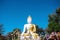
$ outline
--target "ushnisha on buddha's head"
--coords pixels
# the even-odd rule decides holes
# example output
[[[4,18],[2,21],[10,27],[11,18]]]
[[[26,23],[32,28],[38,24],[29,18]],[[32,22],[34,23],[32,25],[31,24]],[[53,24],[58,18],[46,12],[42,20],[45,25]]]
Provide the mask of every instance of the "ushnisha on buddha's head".
[[[29,15],[27,19],[27,23],[30,24],[31,24],[32,20],[31,16]]]

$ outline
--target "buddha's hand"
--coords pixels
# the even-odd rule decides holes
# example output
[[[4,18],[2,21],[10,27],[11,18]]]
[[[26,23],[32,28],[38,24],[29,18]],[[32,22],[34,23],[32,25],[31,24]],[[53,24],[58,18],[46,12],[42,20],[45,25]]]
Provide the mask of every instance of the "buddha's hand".
[[[24,36],[23,32],[21,35],[22,36]]]

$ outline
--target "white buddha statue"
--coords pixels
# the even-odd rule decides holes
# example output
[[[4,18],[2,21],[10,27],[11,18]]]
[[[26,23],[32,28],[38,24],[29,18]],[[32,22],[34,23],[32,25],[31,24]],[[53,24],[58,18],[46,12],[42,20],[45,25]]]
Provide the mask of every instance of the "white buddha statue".
[[[28,24],[25,24],[24,27],[23,31],[21,35],[22,36],[27,37],[28,36],[32,36],[33,38],[37,38],[38,36],[38,34],[36,32],[36,28],[35,24],[30,23],[32,22],[32,20],[31,16],[28,16],[27,20]]]

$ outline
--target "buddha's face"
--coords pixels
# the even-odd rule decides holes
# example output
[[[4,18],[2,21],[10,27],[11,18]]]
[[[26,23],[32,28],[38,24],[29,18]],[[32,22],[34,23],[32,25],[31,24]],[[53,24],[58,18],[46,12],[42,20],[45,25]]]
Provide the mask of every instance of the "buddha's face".
[[[28,24],[31,24],[32,19],[31,16],[28,16],[27,21]]]

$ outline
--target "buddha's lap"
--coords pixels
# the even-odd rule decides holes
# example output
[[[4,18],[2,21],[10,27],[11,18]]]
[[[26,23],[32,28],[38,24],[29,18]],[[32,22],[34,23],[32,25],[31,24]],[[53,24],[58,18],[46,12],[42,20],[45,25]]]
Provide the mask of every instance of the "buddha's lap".
[[[29,36],[29,34],[28,33],[24,33],[24,36]]]
[[[37,38],[39,36],[37,35],[39,34],[35,33],[30,34],[33,36],[31,37]],[[23,36],[26,36],[24,37],[29,36],[31,35],[27,33],[26,33],[25,32]]]

